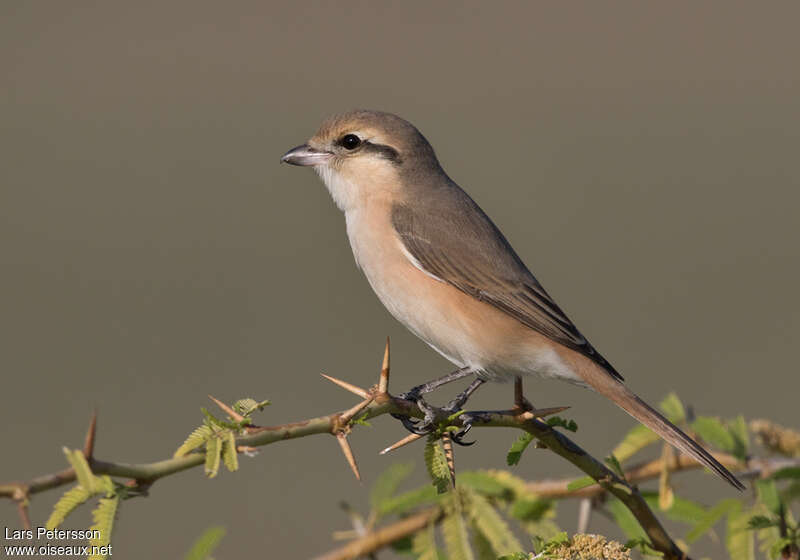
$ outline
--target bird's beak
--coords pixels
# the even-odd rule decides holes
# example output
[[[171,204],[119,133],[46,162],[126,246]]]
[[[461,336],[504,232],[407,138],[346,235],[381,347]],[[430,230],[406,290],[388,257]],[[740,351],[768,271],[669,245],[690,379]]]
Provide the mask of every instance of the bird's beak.
[[[333,155],[333,153],[313,148],[306,144],[295,147],[282,156],[280,161],[293,165],[302,166],[316,166],[326,163]]]

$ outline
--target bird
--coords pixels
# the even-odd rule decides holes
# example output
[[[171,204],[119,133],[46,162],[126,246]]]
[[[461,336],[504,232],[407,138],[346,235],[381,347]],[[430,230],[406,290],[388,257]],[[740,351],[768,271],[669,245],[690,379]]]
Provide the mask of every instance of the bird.
[[[280,158],[283,163],[314,168],[344,216],[347,234],[356,263],[383,305],[398,321],[459,369],[401,395],[423,405],[422,395],[452,381],[472,376],[475,380],[445,408],[457,411],[476,389],[487,381],[517,380],[530,376],[559,379],[594,391],[606,397],[680,451],[689,455],[741,491],[742,483],[712,455],[627,387],[622,376],[586,339],[525,265],[503,234],[481,208],[443,169],[430,143],[415,126],[393,113],[360,109],[330,116],[307,142],[288,151]],[[403,420],[407,428],[420,434],[431,429],[431,417],[426,411],[426,422]]]

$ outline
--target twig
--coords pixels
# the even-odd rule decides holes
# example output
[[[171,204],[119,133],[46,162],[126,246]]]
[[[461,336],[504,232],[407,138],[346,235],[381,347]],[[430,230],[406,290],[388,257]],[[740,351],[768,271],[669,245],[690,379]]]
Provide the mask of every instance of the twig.
[[[437,522],[442,514],[440,508],[431,508],[405,518],[400,521],[376,530],[360,538],[354,540],[341,547],[315,559],[316,560],[350,560],[376,551],[399,539],[412,534],[425,528],[428,524]]]
[[[738,476],[749,479],[766,477],[778,470],[789,467],[800,467],[800,458],[789,458],[777,457],[765,459],[757,458],[752,458],[744,463],[732,455],[721,453],[712,453],[715,459],[728,468],[739,471]],[[556,479],[527,482],[526,489],[538,496],[551,499],[592,497],[605,491],[603,487],[594,485],[571,491],[567,489],[568,485],[576,480],[576,478]],[[632,484],[658,478],[662,472],[663,464],[662,459],[658,459],[633,466],[625,471],[626,479]],[[675,472],[705,468],[690,457],[681,454],[671,460],[670,471]]]

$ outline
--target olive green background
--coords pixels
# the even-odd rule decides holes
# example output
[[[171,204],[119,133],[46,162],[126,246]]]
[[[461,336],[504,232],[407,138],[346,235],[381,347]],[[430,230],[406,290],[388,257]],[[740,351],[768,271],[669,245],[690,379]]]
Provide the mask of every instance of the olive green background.
[[[360,107],[394,111],[416,124],[434,145],[445,168],[487,211],[549,291],[641,396],[656,402],[673,389],[705,415],[767,417],[798,428],[797,342],[800,330],[798,206],[800,202],[800,40],[797,3],[612,3],[5,2],[0,5],[0,361],[2,381],[0,480],[28,477],[63,468],[62,445],[79,447],[92,409],[99,409],[98,458],[141,463],[168,457],[199,420],[209,393],[228,401],[247,395],[274,401],[259,421],[279,423],[343,409],[356,400],[319,377],[322,371],[364,386],[375,382],[386,334],[393,343],[393,388],[398,391],[449,370],[448,364],[389,317],[354,266],[340,214],[312,171],[278,165],[284,151],[306,140],[329,113]],[[415,482],[423,482],[421,444],[382,458],[376,452],[404,434],[397,422],[383,417],[351,437],[366,484],[356,483],[332,438],[321,436],[269,446],[237,472],[209,481],[196,469],[157,483],[149,497],[123,503],[113,558],[178,558],[205,526],[221,523],[229,531],[216,557],[305,558],[332,548],[331,531],[349,527],[337,504],[345,498],[363,512],[370,482],[392,461],[416,462]],[[526,393],[539,406],[572,405],[580,443],[601,457],[634,422],[599,396],[564,384],[531,380]],[[457,452],[458,468],[501,467],[514,432],[477,429],[478,445]],[[526,478],[577,475],[572,465],[535,450],[514,471]],[[712,477],[694,474],[678,478],[679,491],[709,503],[734,491]],[[512,387],[497,384],[476,396],[474,407],[506,407]],[[43,524],[57,491],[33,497],[33,521]],[[14,505],[0,501],[1,524],[18,527]],[[562,506],[564,528],[575,530],[575,504]],[[590,528],[620,536],[599,515]],[[67,525],[89,525],[85,511]]]

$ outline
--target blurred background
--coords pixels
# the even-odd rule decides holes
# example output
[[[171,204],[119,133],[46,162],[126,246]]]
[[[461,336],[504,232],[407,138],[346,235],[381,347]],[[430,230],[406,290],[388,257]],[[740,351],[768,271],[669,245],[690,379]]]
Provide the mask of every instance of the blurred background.
[[[61,446],[80,447],[92,409],[99,410],[98,458],[137,463],[167,458],[200,420],[209,393],[229,402],[245,396],[273,400],[258,422],[279,424],[350,407],[355,398],[320,378],[321,371],[364,386],[376,382],[385,336],[393,341],[393,390],[400,392],[451,367],[389,316],[354,265],[341,215],[312,171],[278,165],[284,151],[306,140],[326,115],[358,107],[391,110],[416,124],[434,145],[445,169],[492,217],[542,283],[637,392],[653,403],[673,390],[703,415],[766,417],[798,428],[797,340],[800,335],[800,226],[800,71],[797,3],[576,3],[160,2],[4,2],[0,7],[0,347],[2,382],[0,481],[27,478],[65,467]],[[387,416],[351,436],[366,484],[355,482],[333,438],[320,436],[268,446],[255,459],[243,459],[241,471],[208,481],[198,468],[156,483],[149,498],[124,502],[115,535],[114,558],[178,558],[207,526],[219,524],[229,529],[217,557],[307,558],[333,547],[330,532],[349,526],[337,503],[345,499],[364,512],[370,483],[393,461],[416,462],[415,483],[424,482],[421,443],[385,457],[376,452],[405,433]],[[606,400],[564,383],[529,381],[526,394],[538,406],[572,405],[578,442],[598,457],[607,454],[634,422]],[[516,432],[477,430],[478,445],[457,452],[458,468],[501,468]],[[532,452],[514,472],[528,479],[579,474],[572,466],[544,452]],[[697,473],[675,477],[680,490],[708,504],[732,491],[723,483]],[[512,386],[499,384],[477,394],[474,408],[509,406]],[[43,524],[60,491],[35,495],[31,508],[34,524]],[[3,526],[19,527],[13,503],[1,501]],[[563,528],[575,531],[575,503],[561,506]],[[598,515],[590,529],[623,538]],[[71,529],[90,525],[86,510],[66,523]]]

